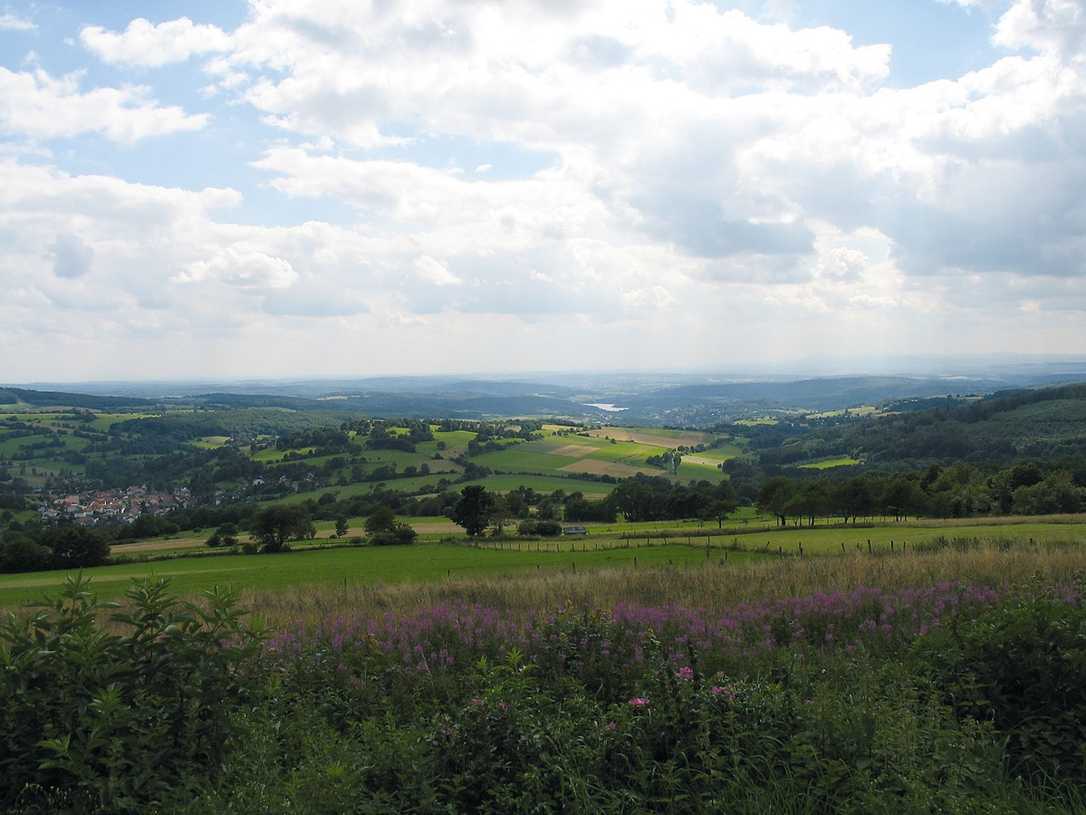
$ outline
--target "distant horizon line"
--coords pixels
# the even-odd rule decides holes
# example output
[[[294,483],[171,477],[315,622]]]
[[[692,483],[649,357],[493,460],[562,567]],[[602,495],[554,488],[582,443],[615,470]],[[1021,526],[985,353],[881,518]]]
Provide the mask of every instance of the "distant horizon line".
[[[906,355],[882,358],[880,362],[863,362],[832,357],[736,367],[732,369],[708,367],[661,369],[655,368],[537,369],[523,371],[485,370],[442,372],[240,375],[174,376],[159,378],[123,378],[111,377],[78,379],[58,378],[0,382],[0,387],[28,388],[79,385],[160,385],[285,383],[429,379],[524,381],[543,376],[581,377],[596,376],[741,377],[748,380],[753,376],[794,377],[801,379],[819,379],[861,376],[941,377],[981,372],[964,370],[955,373],[945,370],[917,371],[916,366],[926,364],[934,366],[1007,365],[1086,365],[1086,354],[1058,354],[1000,353],[996,354]]]

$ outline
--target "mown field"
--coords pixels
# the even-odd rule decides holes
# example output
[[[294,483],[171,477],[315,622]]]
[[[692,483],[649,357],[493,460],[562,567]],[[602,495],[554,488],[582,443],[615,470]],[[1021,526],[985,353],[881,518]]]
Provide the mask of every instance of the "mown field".
[[[132,578],[150,576],[169,577],[177,593],[193,594],[216,585],[263,591],[313,587],[326,584],[361,587],[400,582],[425,582],[520,573],[524,571],[594,569],[609,567],[655,565],[702,566],[706,560],[704,549],[679,545],[632,549],[611,549],[570,552],[568,544],[559,553],[555,545],[541,544],[539,550],[504,550],[424,543],[406,547],[349,547],[268,555],[217,555],[108,566],[85,570],[101,597],[119,597]],[[44,593],[59,588],[71,572],[54,571],[0,576],[0,607],[10,607],[39,597]],[[728,565],[738,565],[760,557],[756,554],[728,554]]]

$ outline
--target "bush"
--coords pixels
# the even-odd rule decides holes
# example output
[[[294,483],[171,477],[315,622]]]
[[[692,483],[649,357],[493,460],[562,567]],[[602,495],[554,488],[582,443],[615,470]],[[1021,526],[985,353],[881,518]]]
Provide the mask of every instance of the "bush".
[[[916,644],[917,653],[960,715],[992,723],[1009,738],[1007,747],[1014,771],[1037,780],[1053,778],[1078,784],[1086,783],[1086,634],[1086,608],[1065,598],[1034,593],[1001,605],[958,627],[933,631]]]
[[[417,535],[416,531],[408,524],[396,520],[390,527],[370,535],[369,542],[373,545],[407,545],[415,542]]]
[[[36,543],[27,535],[9,535],[0,546],[0,572],[8,573],[34,571],[48,569],[51,563],[52,555],[49,549]]]
[[[518,535],[527,536],[555,537],[562,535],[562,527],[559,522],[551,520],[523,520],[518,525]]]
[[[69,579],[59,597],[45,610],[24,621],[9,615],[0,626],[0,732],[0,803],[5,811],[50,812],[66,801],[64,811],[87,813],[138,813],[170,795],[184,783],[205,778],[223,763],[231,730],[227,700],[241,701],[251,696],[255,683],[248,671],[260,642],[256,634],[244,625],[233,595],[219,590],[205,593],[207,609],[169,597],[165,579],[136,582],[126,595],[131,610],[111,614],[111,625],[128,628],[124,634],[109,633],[99,621],[102,611],[115,606],[99,604],[82,577]]]

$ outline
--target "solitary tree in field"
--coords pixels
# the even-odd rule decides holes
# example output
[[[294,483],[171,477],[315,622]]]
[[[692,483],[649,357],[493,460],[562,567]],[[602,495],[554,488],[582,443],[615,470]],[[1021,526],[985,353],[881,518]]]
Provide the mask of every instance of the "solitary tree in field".
[[[368,516],[365,522],[365,530],[368,535],[373,535],[390,530],[396,522],[395,514],[392,509],[385,505],[381,505]]]
[[[724,522],[731,513],[735,511],[738,506],[735,491],[729,481],[724,481],[714,489],[712,499],[706,507],[706,516],[718,521],[718,528],[722,528]]]
[[[345,517],[341,517],[336,520],[335,531],[335,537],[340,538],[348,534],[349,526],[348,519]]]
[[[281,551],[289,539],[310,536],[311,529],[315,535],[315,528],[303,508],[289,506],[273,506],[258,513],[253,522],[252,533],[262,544],[264,551],[269,552]]]
[[[450,514],[450,518],[456,523],[464,528],[469,536],[478,536],[487,528],[494,506],[494,497],[483,486],[467,486],[461,492],[461,497]]]

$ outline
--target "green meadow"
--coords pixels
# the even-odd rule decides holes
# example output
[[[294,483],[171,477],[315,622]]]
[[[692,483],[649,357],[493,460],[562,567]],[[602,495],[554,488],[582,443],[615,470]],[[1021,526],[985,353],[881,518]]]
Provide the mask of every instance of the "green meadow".
[[[272,555],[203,554],[191,557],[112,565],[86,570],[103,596],[116,596],[131,578],[151,575],[170,576],[180,593],[193,593],[217,584],[249,589],[274,590],[333,582],[350,585],[430,581],[453,577],[476,577],[543,569],[585,569],[648,564],[685,566],[713,562],[743,563],[757,557],[854,555],[903,553],[940,538],[993,542],[1086,545],[1086,521],[1079,516],[1047,521],[966,523],[925,521],[911,523],[778,529],[759,527],[766,519],[752,515],[744,531],[741,517],[729,522],[736,533],[721,535],[712,524],[679,521],[666,524],[588,524],[588,536],[541,541],[484,539],[472,547],[446,518],[404,518],[419,530],[421,542],[413,546],[316,548],[311,544],[296,544],[292,553]],[[16,605],[62,584],[66,573],[55,571],[0,576],[0,607]],[[115,547],[114,554],[159,555],[172,551],[200,549],[208,529],[167,539]],[[332,533],[329,521],[317,524],[322,540]],[[350,535],[361,534],[362,519],[352,519]],[[436,543],[449,536],[461,537],[463,543]]]
[[[101,598],[121,596],[131,579],[149,576],[169,577],[177,594],[193,594],[216,585],[239,589],[272,590],[332,584],[363,587],[378,584],[433,581],[542,571],[583,570],[638,565],[701,566],[707,558],[702,548],[674,545],[635,549],[602,549],[598,551],[512,551],[456,545],[423,543],[407,547],[349,547],[268,555],[231,555],[199,557],[101,567],[85,570]],[[0,576],[0,607],[10,607],[39,598],[62,585],[71,572],[54,571]],[[742,564],[761,556],[752,553],[729,554],[728,563]]]
[[[857,459],[846,456],[839,456],[812,461],[799,465],[799,469],[808,469],[823,470],[841,467],[854,466],[862,463]]]

